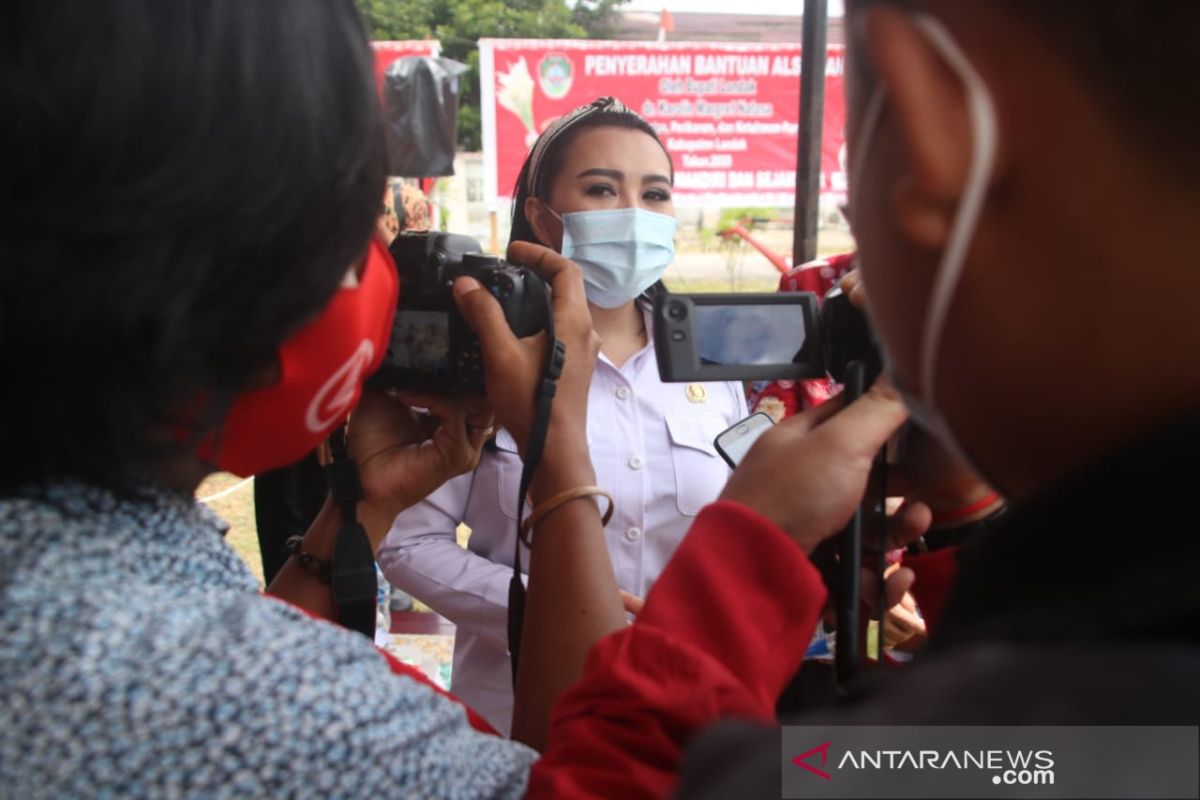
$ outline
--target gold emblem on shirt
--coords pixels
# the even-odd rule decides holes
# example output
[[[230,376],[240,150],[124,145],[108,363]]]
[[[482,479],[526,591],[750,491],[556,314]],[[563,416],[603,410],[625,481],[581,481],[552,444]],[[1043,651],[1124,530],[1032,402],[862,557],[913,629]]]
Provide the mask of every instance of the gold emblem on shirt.
[[[707,399],[707,392],[703,384],[693,383],[686,386],[686,395],[688,400],[693,403],[705,403]]]

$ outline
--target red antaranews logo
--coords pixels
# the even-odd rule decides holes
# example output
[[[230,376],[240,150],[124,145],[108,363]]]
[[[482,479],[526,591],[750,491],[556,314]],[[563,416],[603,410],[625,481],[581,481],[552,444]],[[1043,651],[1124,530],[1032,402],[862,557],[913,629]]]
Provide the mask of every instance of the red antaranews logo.
[[[826,780],[831,780],[831,775],[823,770],[806,763],[804,761],[818,752],[820,755],[820,764],[823,768],[826,762],[831,742],[825,742],[825,743],[811,749],[793,758],[792,763]]]

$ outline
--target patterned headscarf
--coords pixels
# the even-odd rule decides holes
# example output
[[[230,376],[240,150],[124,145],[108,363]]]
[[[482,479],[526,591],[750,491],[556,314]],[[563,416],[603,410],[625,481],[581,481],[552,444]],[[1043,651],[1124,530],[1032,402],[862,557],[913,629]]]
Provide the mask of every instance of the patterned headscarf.
[[[403,231],[423,232],[431,230],[431,219],[428,199],[420,189],[410,184],[402,184],[396,193],[400,202],[404,215],[401,227]]]
[[[620,101],[612,97],[601,97],[588,104],[577,108],[556,120],[548,126],[535,143],[530,156],[530,168],[525,189],[529,195],[535,196],[544,160],[551,144],[582,121],[598,113],[605,112],[638,116]]]

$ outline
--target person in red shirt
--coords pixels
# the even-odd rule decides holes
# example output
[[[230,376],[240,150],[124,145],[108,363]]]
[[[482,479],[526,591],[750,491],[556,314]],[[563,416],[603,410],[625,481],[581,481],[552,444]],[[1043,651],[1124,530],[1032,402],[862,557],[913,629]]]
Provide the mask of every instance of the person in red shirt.
[[[845,409],[829,402],[786,420],[761,438],[735,473],[720,502],[703,512],[631,628],[603,639],[592,652],[583,679],[561,699],[551,721],[551,746],[534,770],[532,789],[548,795],[780,796],[779,732],[768,725],[697,732],[708,723],[736,716],[770,724],[773,701],[799,662],[825,593],[805,553],[844,524],[861,496],[872,456],[912,413],[918,422],[979,469],[1014,505],[1007,518],[961,552],[955,579],[924,657],[878,692],[818,721],[842,724],[1196,724],[1200,719],[1200,598],[1194,578],[1200,545],[1185,498],[1194,493],[1192,461],[1200,440],[1200,382],[1195,373],[1200,277],[1180,260],[1198,244],[1200,63],[1186,39],[1200,22],[1196,5],[1101,0],[1022,3],[1000,0],[850,1],[847,79],[852,216],[873,323],[889,355],[891,378]],[[897,519],[896,532],[922,533],[932,520],[928,505],[913,503]],[[1145,296],[1122,290],[1136,271]]]

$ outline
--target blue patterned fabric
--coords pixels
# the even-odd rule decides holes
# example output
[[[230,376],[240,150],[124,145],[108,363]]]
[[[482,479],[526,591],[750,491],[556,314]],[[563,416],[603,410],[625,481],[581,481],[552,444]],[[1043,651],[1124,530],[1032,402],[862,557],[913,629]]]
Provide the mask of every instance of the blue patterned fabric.
[[[0,501],[0,797],[520,797],[535,754],[522,745],[473,731],[460,706],[409,680],[394,675],[368,640],[259,594],[254,577],[222,538],[219,519],[187,497],[149,486],[123,497],[77,484],[59,484]]]

